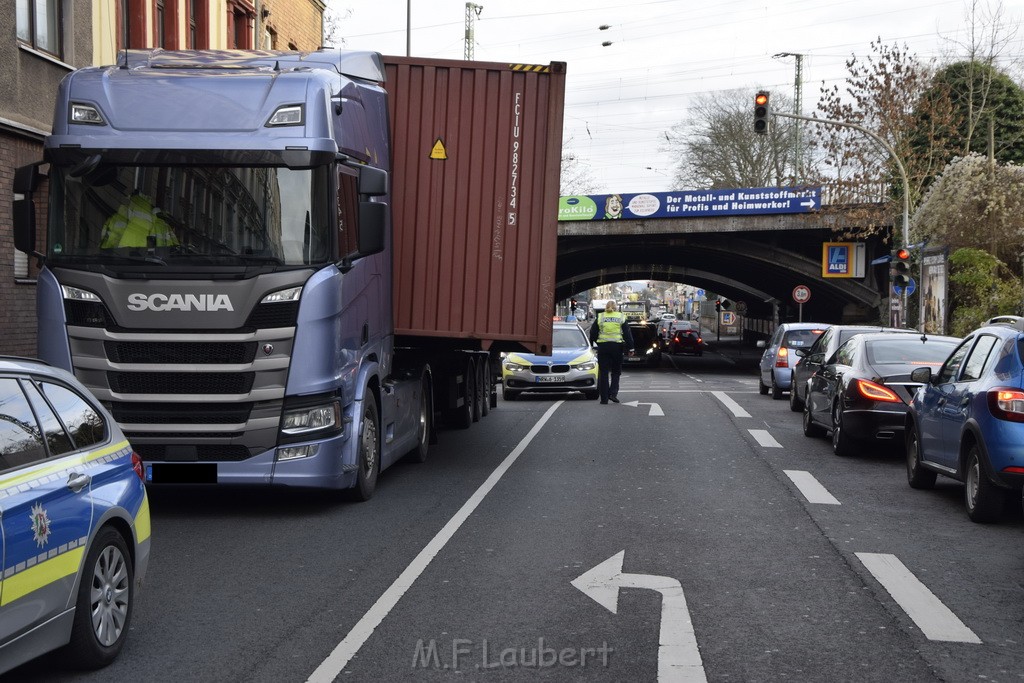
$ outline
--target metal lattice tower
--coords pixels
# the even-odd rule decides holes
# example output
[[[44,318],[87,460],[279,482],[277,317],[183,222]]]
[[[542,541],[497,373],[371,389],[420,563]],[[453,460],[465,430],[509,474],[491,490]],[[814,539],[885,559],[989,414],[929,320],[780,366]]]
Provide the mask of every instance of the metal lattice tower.
[[[478,18],[484,6],[470,2],[466,2],[465,29],[465,36],[464,59],[470,61],[474,60],[474,47],[475,43],[474,28],[475,19]]]
[[[804,54],[784,52],[774,55],[774,57],[795,57],[795,74],[794,93],[793,112],[797,117],[802,116],[802,89],[803,79],[802,75]],[[798,117],[793,122],[794,173],[797,184],[803,181],[802,147],[801,130],[801,121]]]

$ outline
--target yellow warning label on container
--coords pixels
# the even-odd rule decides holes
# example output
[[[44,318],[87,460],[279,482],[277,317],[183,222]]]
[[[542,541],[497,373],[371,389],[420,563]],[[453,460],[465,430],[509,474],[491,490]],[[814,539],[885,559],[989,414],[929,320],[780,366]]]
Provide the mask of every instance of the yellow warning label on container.
[[[448,158],[445,146],[441,138],[438,138],[434,144],[429,156],[429,158],[437,160],[445,160]]]

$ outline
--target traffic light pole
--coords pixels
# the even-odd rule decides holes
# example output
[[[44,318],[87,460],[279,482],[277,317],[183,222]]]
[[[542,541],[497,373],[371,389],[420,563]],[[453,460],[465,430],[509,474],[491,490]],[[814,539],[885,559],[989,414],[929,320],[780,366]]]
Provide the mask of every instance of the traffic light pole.
[[[770,115],[817,123],[852,128],[859,131],[867,136],[886,150],[898,167],[902,184],[903,207],[902,212],[902,244],[903,248],[909,248],[909,181],[904,165],[891,146],[881,137],[867,129],[857,124],[842,121],[804,116],[772,111]],[[895,327],[906,327],[907,309],[907,288],[904,288],[900,296],[901,300],[900,311],[895,316],[890,305],[890,322]],[[892,294],[890,282],[890,293]]]

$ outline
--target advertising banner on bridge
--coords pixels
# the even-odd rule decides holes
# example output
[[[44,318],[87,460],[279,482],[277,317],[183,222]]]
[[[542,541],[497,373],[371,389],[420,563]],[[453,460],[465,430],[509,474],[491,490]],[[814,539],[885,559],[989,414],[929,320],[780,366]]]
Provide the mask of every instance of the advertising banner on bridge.
[[[946,306],[948,286],[948,275],[947,270],[948,250],[944,247],[924,250],[921,266],[921,304],[923,319],[922,331],[932,334],[946,334],[947,321]]]
[[[558,221],[704,217],[741,215],[808,213],[821,209],[821,187],[794,188],[761,188],[714,190],[694,190],[646,193],[562,196],[559,203]]]

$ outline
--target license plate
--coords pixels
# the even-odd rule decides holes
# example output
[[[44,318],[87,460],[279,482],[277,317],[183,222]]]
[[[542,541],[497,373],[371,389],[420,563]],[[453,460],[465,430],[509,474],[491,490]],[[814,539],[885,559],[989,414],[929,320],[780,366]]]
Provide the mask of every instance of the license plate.
[[[155,463],[146,465],[146,480],[151,483],[184,484],[217,483],[217,465],[213,463]]]
[[[559,375],[547,375],[537,377],[536,380],[539,383],[555,383],[564,382],[565,378]]]

